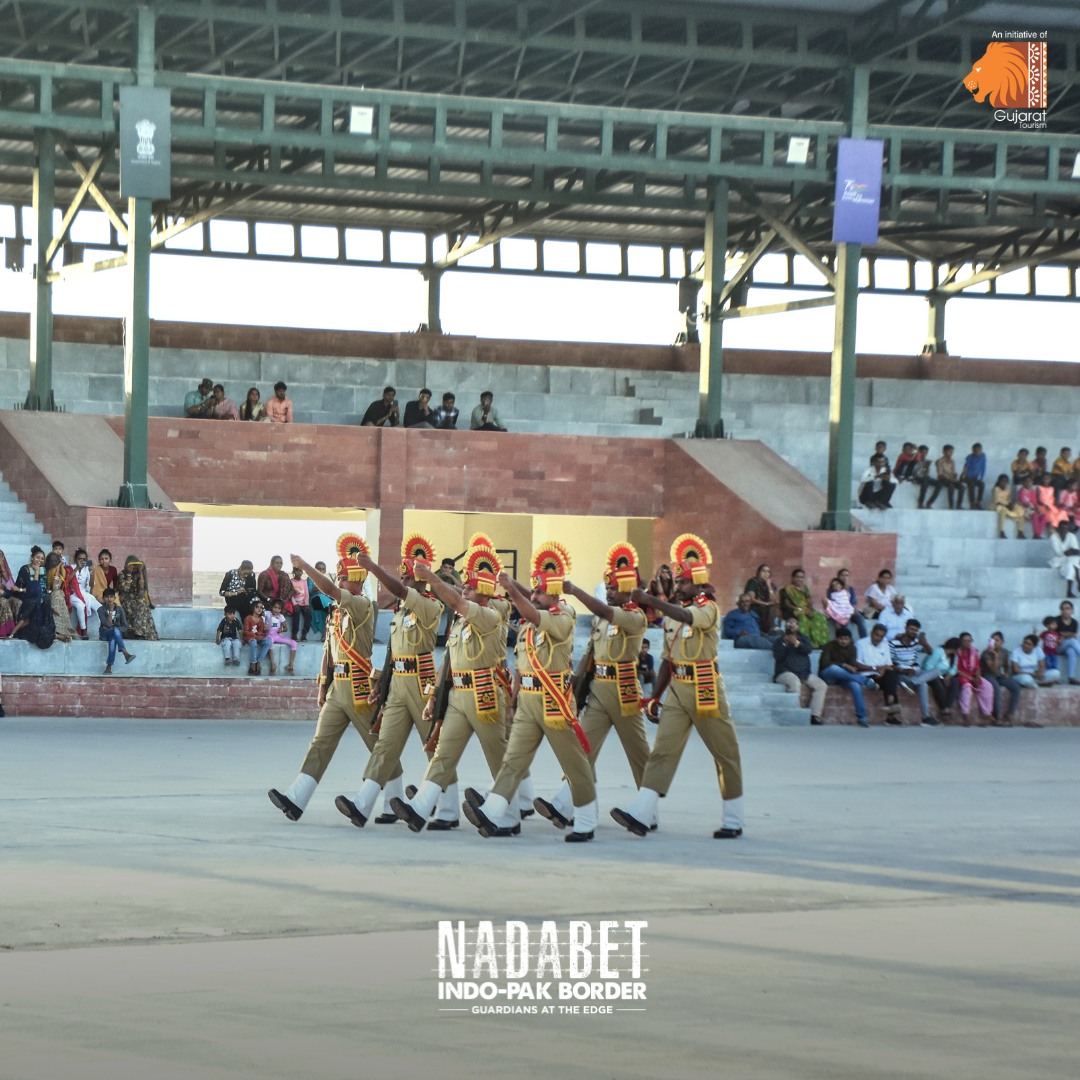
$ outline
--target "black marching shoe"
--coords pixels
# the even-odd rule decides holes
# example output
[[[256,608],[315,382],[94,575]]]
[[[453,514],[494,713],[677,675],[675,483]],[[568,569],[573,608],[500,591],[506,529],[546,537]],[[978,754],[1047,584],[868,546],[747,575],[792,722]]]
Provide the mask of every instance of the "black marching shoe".
[[[593,840],[594,836],[594,831],[584,832],[575,832],[571,831],[564,837],[564,841],[568,843],[580,843]]]
[[[415,797],[418,789],[416,785],[410,785],[412,784],[406,786],[405,790],[406,796],[410,800]]]
[[[503,827],[481,828],[479,831],[481,836],[485,838],[502,837],[511,837],[520,835],[521,831],[521,826],[519,822],[512,827]]]
[[[382,825],[389,824],[395,824],[400,820],[394,812],[385,811],[373,819],[374,823]]]
[[[713,832],[713,839],[731,839],[740,838],[744,831],[740,828],[723,827]]]
[[[553,804],[548,801],[538,797],[533,802],[536,811],[542,817],[550,821],[552,825],[559,829],[564,829],[572,824],[572,819],[567,818],[555,808]]]
[[[428,821],[426,827],[428,831],[447,831],[458,828],[460,823],[459,819],[448,820],[435,818]]]
[[[342,795],[335,799],[335,806],[341,814],[347,817],[353,825],[359,828],[363,828],[366,824],[368,819],[361,813],[353,801]]]
[[[645,837],[650,830],[648,827],[621,809],[615,808],[610,811],[610,816],[620,825],[639,837]]]
[[[282,811],[289,820],[296,821],[302,816],[303,812],[298,806],[276,789],[269,789],[268,796],[275,807]]]
[[[425,820],[414,810],[410,804],[394,796],[391,800],[391,807],[398,818],[406,823],[411,831],[418,833],[425,828]]]

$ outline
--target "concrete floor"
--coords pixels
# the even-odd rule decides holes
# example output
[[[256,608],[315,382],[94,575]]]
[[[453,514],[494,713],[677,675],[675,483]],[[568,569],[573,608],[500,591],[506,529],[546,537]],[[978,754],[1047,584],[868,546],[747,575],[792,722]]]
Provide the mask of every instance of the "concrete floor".
[[[601,827],[593,844],[568,846],[551,826],[533,817],[518,840],[482,840],[465,822],[456,833],[411,835],[402,825],[355,829],[332,807],[335,794],[354,790],[365,758],[361,742],[350,732],[303,820],[293,825],[270,805],[264,790],[290,782],[312,730],[298,723],[8,719],[0,731],[0,1080],[356,1077],[791,1078],[1072,1079],[1080,1056],[1079,730],[742,729],[747,792],[747,835],[734,843],[710,839],[721,817],[713,767],[694,737],[662,811],[661,831],[641,841],[617,828],[606,811],[632,797],[631,777],[616,742],[606,746],[600,761]],[[645,919],[647,1010],[606,1015],[498,1016],[439,1012],[434,971],[438,920],[483,919]],[[542,747],[533,775],[541,792],[558,780],[554,758]],[[460,769],[463,784],[485,784],[483,760],[472,745]],[[407,779],[419,779],[423,758],[416,742],[405,760]]]

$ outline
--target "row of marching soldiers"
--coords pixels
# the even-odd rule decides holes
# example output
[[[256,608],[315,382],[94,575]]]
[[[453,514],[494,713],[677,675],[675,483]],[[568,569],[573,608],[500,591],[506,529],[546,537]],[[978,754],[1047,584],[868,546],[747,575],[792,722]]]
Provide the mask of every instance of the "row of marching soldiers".
[[[320,712],[316,731],[296,779],[285,790],[271,789],[268,797],[291,821],[301,818],[347,727],[355,727],[371,753],[361,786],[353,796],[338,796],[334,804],[355,826],[404,821],[413,832],[451,830],[459,825],[459,808],[484,838],[519,835],[522,817],[537,812],[565,833],[567,843],[592,840],[598,819],[594,762],[610,729],[616,729],[639,791],[629,806],[611,810],[613,820],[640,837],[657,828],[659,799],[667,793],[693,726],[715,760],[723,806],[722,824],[712,835],[724,840],[742,836],[742,780],[739,748],[717,662],[718,610],[708,576],[711,555],[704,541],[690,533],[677,538],[670,551],[677,581],[672,603],[642,591],[634,547],[618,543],[607,555],[605,602],[571,583],[569,553],[558,543],[543,544],[533,556],[530,589],[505,573],[490,537],[476,533],[468,544],[461,590],[435,576],[433,546],[418,534],[405,539],[399,575],[375,564],[363,539],[351,534],[339,538],[336,581],[293,554],[292,559],[336,604],[319,681]],[[646,605],[665,616],[662,660],[650,699],[640,699],[636,659],[647,627]],[[361,592],[369,572],[397,599],[386,662],[380,673],[371,664],[377,607]],[[487,794],[468,787],[459,802],[457,767],[471,736],[477,736],[493,778]],[[546,737],[565,775],[561,788],[546,798],[535,795],[529,771],[535,752]],[[403,788],[401,755],[415,727],[430,761],[419,788]],[[564,597],[575,597],[593,616],[589,646],[575,673],[572,660],[576,613]],[[437,671],[433,650],[445,604],[454,614],[442,667]],[[512,676],[506,663],[511,604],[522,617]],[[643,716],[660,725],[651,752],[645,736]],[[383,813],[374,816],[381,795]]]

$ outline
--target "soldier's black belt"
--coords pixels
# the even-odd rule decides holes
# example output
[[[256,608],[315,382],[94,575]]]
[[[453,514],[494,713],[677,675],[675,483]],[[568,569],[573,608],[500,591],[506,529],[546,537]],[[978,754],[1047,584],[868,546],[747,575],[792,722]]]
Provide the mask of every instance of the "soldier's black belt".
[[[460,673],[454,673],[452,677],[452,681],[454,689],[472,689],[474,685],[473,675],[472,672],[462,672]]]
[[[538,677],[531,675],[521,675],[521,689],[530,692],[542,692],[544,689]],[[568,684],[571,676],[569,672],[556,672],[551,674],[556,683],[561,682],[564,689]]]
[[[415,674],[418,669],[417,659],[413,658],[408,658],[404,659],[395,659],[393,662],[393,669],[395,673],[400,673]]]

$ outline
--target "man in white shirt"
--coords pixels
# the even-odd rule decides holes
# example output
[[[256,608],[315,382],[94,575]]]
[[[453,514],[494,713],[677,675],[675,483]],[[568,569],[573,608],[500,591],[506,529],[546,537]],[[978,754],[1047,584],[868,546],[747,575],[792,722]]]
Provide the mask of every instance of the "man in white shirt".
[[[914,611],[906,602],[906,598],[902,595],[897,593],[892,598],[889,605],[878,617],[877,621],[886,627],[886,640],[890,641],[904,633],[908,622],[914,618]]]
[[[871,676],[882,690],[885,706],[886,723],[893,725],[901,724],[898,696],[898,676],[886,638],[886,628],[878,622],[871,627],[870,637],[860,639],[856,646],[856,666],[858,670]]]

